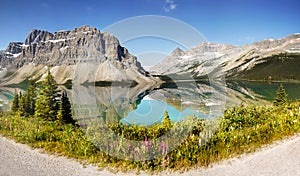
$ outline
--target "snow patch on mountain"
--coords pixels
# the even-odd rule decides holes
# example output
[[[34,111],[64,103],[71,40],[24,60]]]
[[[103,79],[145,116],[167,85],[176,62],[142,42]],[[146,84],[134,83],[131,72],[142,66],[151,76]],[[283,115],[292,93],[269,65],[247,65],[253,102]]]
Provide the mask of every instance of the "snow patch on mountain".
[[[234,73],[250,70],[257,65],[267,61],[260,59],[282,53],[300,53],[300,34],[295,34],[293,35],[278,39],[269,39],[238,47],[236,46],[225,44],[220,44],[208,42],[202,43],[186,51],[180,50],[178,48],[167,57],[160,63],[150,68],[150,72],[154,74],[163,74],[161,75],[176,74],[189,73],[195,77],[199,77],[207,75],[213,72],[219,76],[226,75],[230,75]]]

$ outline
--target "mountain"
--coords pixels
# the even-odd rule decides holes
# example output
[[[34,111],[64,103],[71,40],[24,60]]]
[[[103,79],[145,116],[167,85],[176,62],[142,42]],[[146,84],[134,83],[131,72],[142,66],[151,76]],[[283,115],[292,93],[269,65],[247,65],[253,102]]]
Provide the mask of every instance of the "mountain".
[[[179,48],[175,49],[173,53],[167,57],[160,63],[150,68],[151,73],[159,75],[178,75],[189,74],[191,78],[207,78],[207,74],[212,77],[219,78],[224,76],[228,79],[266,80],[300,80],[300,74],[299,70],[300,66],[300,33],[276,40],[270,39],[243,46],[235,46],[226,44],[208,43],[202,43],[187,51],[183,51]]]
[[[121,46],[117,38],[110,34],[105,32],[101,32],[95,28],[87,26],[83,26],[70,31],[66,30],[58,31],[53,34],[49,32],[41,30],[32,30],[24,42],[13,42],[9,44],[6,50],[0,52],[0,81],[2,85],[13,84],[17,84],[22,82],[29,78],[34,78],[43,79],[49,67],[57,82],[61,84],[71,80],[76,83],[80,84],[84,83],[101,82],[101,81],[108,82],[118,81],[120,82],[133,81],[137,83],[154,83],[155,79],[148,76],[135,56],[131,55],[127,49]]]

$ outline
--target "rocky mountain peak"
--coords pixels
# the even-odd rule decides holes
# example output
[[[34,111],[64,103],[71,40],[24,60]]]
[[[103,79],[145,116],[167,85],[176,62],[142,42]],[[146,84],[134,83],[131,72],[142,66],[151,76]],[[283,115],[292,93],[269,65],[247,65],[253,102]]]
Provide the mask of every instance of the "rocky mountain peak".
[[[178,47],[170,54],[170,57],[178,57],[184,54],[184,51]]]
[[[44,41],[50,40],[54,38],[54,35],[51,33],[47,31],[34,29],[30,33],[27,37],[24,43],[27,45],[29,45],[33,43],[42,42],[40,41],[46,42]]]
[[[201,43],[195,47],[191,49],[191,51],[198,54],[208,52],[221,52],[225,50],[236,48],[235,46],[227,44],[221,44],[210,42],[205,42]]]
[[[93,32],[94,30],[94,32],[98,31],[97,28],[91,27],[87,25],[85,25],[78,28],[76,28],[75,27],[74,32]]]
[[[298,39],[300,39],[300,33],[296,33],[292,35],[285,37],[289,40]]]
[[[20,46],[24,43],[20,42],[13,42],[9,43],[9,44],[6,50],[5,51],[6,53],[17,54],[21,52],[22,51],[22,47]]]
[[[130,54],[125,48],[121,47],[117,38],[108,33],[102,33],[95,28],[87,26],[83,26],[70,30],[62,30],[58,31],[53,34],[48,31],[33,29],[27,37],[24,43],[13,43],[9,44],[7,51],[10,55],[11,58],[15,58],[17,59],[11,59],[1,63],[2,67],[9,65],[17,68],[21,67],[25,64],[30,63],[41,64],[49,66],[54,66],[63,64],[68,65],[73,65],[79,62],[91,62],[87,60],[93,60],[93,62],[104,62],[108,60],[113,64],[119,68],[123,68],[133,66],[140,66],[135,57]],[[22,54],[20,58],[16,58]]]
[[[177,56],[172,54],[167,57],[160,63],[150,68],[150,72],[154,74],[175,74],[190,73],[196,77],[201,77],[213,71],[216,67],[221,66],[227,76],[233,76],[240,75],[254,68],[265,68],[263,64],[270,63],[275,64],[266,68],[275,67],[285,71],[289,68],[294,68],[299,65],[300,45],[300,34],[295,34],[279,39],[269,39],[254,43],[242,46],[236,46],[225,44],[220,44],[208,42],[201,43],[189,50],[185,51],[183,55]],[[275,58],[280,58],[282,54],[289,55],[287,60],[282,64],[284,61],[279,61]],[[265,78],[274,73],[270,72],[267,72]],[[225,75],[221,72],[215,75]],[[277,64],[277,60],[281,65]],[[263,74],[259,75],[262,77]]]
[[[34,29],[28,35],[24,43],[16,42],[10,43],[5,52],[1,52],[0,61],[0,67],[13,72],[17,70],[22,70],[21,77],[15,78],[15,80],[10,82],[15,84],[25,78],[22,74],[25,73],[28,75],[33,74],[33,70],[37,69],[36,72],[43,72],[42,70],[46,66],[51,68],[62,69],[62,71],[55,77],[62,83],[67,80],[72,78],[74,72],[74,68],[78,65],[84,65],[88,67],[83,70],[89,70],[91,66],[100,67],[96,70],[101,70],[96,78],[89,77],[87,73],[82,73],[79,80],[83,82],[96,81],[109,81],[136,80],[137,82],[143,80],[150,80],[145,77],[145,71],[141,66],[136,57],[130,54],[127,49],[121,46],[117,38],[110,34],[105,32],[101,33],[98,29],[88,26],[83,26],[70,30],[60,30],[54,33],[54,34],[47,31]]]
[[[294,34],[283,38],[277,39],[267,39],[257,42],[256,42],[253,44],[261,49],[274,49],[282,47],[288,47],[292,45],[299,45],[300,38],[300,34]]]

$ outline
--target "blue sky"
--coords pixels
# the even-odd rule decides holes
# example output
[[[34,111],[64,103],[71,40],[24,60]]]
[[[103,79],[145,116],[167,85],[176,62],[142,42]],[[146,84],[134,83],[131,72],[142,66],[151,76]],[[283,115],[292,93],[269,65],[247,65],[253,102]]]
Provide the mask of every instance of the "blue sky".
[[[2,0],[0,7],[0,19],[1,23],[0,32],[0,49],[5,49],[9,42],[14,41],[24,41],[28,33],[33,29],[43,29],[52,32],[63,29],[69,30],[84,25],[95,27],[101,30],[118,21],[135,16],[148,15],[160,15],[175,18],[184,22],[196,28],[210,42],[226,43],[236,45],[242,45],[268,38],[280,38],[291,34],[300,32],[300,0],[209,0],[205,1],[199,0],[94,0],[96,1],[88,0],[81,1],[69,0],[62,1],[56,0]],[[160,40],[147,39],[145,40],[137,40],[133,42],[128,42],[125,46],[134,54],[138,55],[145,50],[154,50],[165,55],[173,50],[176,44],[167,44],[162,47],[156,43],[162,44]],[[146,65],[150,65],[145,61]]]

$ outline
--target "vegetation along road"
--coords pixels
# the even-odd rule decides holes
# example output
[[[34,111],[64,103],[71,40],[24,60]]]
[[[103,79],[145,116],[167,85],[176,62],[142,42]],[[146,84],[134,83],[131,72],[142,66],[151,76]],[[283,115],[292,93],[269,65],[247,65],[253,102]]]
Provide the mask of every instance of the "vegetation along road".
[[[212,167],[205,170],[201,169],[193,169],[185,173],[180,174],[178,173],[173,173],[170,175],[202,175],[207,176],[211,175],[218,176],[229,176],[258,175],[271,176],[282,175],[291,176],[300,175],[300,134],[286,140],[278,142],[255,153],[243,156],[240,158],[235,158],[212,166]],[[44,154],[35,149],[32,149],[26,145],[16,143],[13,141],[0,136],[0,176],[33,176],[37,175],[41,176],[48,175],[54,175],[58,176],[63,175],[85,176],[102,175],[116,175],[106,170],[100,171],[95,167],[89,165],[84,168],[80,163],[64,158],[66,157],[57,157],[52,155]],[[118,175],[136,175],[133,173],[128,174],[122,173],[118,173]],[[160,173],[157,175],[167,175],[171,174],[164,171],[164,173]]]

